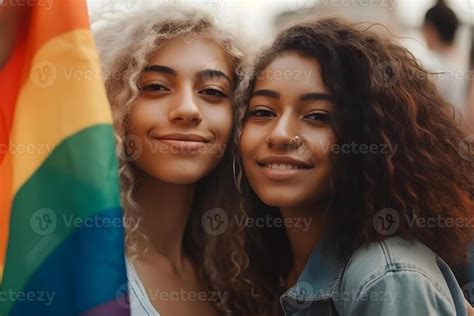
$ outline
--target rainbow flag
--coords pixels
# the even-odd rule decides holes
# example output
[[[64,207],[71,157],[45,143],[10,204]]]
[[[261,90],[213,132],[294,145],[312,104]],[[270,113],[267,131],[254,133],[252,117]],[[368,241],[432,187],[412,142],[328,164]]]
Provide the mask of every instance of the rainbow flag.
[[[0,70],[0,315],[129,315],[127,300],[127,283],[124,260],[122,213],[119,200],[118,165],[116,158],[111,115],[99,69],[99,61],[90,29],[85,0],[38,0],[32,5],[32,0],[13,3],[26,12],[11,54]]]

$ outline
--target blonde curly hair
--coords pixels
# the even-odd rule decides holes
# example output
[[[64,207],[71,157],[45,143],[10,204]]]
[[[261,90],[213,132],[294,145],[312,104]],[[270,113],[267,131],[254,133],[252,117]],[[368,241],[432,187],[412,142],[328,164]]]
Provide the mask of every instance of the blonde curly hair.
[[[147,236],[143,233],[140,220],[140,206],[134,199],[134,188],[137,180],[133,165],[125,156],[125,146],[128,124],[127,116],[140,93],[138,81],[152,54],[169,40],[176,38],[191,38],[198,34],[210,35],[226,54],[234,72],[235,83],[240,80],[244,62],[244,54],[235,41],[234,37],[217,28],[209,16],[196,10],[188,11],[174,7],[141,10],[131,14],[115,14],[114,19],[96,30],[95,36],[105,78],[105,85],[112,111],[117,142],[117,152],[119,159],[119,172],[121,184],[121,197],[124,210],[125,240],[128,255],[139,256],[138,243],[148,243]],[[227,229],[220,235],[205,234],[201,221],[205,210],[216,208],[224,209],[229,218],[236,216],[246,218],[246,213],[238,207],[239,202],[238,193],[232,182],[232,159],[233,145],[229,143],[218,167],[206,177],[198,182],[196,195],[186,229],[184,239],[185,250],[194,259],[201,278],[213,290],[225,292],[224,299],[214,304],[223,314],[254,315],[259,297],[249,267],[249,261],[245,251],[246,229],[239,227],[237,220],[229,220]]]

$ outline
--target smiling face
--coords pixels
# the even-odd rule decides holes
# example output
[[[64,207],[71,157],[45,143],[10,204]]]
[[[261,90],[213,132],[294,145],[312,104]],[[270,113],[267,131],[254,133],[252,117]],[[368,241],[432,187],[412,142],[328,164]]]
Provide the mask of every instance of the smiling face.
[[[329,197],[329,180],[332,174],[331,146],[336,142],[336,137],[329,121],[335,110],[332,102],[332,98],[321,77],[319,64],[316,60],[294,53],[288,53],[275,59],[258,75],[250,100],[240,141],[243,167],[250,185],[263,202],[271,206],[283,208],[306,207],[326,201]],[[290,141],[296,136],[300,138],[296,141]]]
[[[151,58],[141,77],[139,84],[141,95],[133,105],[129,117],[129,127],[128,132],[129,146],[130,157],[134,157],[133,162],[138,169],[159,180],[171,183],[195,183],[214,169],[223,155],[231,133],[232,121],[232,105],[230,97],[232,90],[232,71],[224,51],[208,36],[198,35],[190,41],[178,38],[167,41]]]

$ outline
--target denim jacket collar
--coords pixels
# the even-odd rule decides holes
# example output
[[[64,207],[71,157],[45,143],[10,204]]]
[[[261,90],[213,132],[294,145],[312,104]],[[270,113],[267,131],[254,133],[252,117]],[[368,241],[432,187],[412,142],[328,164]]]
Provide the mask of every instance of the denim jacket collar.
[[[338,256],[335,247],[327,246],[324,236],[315,246],[304,268],[295,285],[289,289],[281,296],[280,301],[284,308],[289,305],[295,307],[295,302],[301,308],[301,304],[330,299],[336,295],[341,278],[347,261],[340,260]]]

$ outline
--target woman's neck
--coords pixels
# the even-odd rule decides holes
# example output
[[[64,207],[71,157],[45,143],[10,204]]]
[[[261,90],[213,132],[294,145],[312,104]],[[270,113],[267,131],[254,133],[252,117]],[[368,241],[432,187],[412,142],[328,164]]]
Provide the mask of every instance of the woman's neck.
[[[290,270],[290,274],[286,283],[291,287],[303,270],[309,258],[314,247],[320,240],[324,232],[326,221],[326,206],[316,207],[314,205],[310,207],[290,208],[281,208],[281,216],[289,223],[293,223],[293,225],[286,225],[286,230],[293,257],[292,266]]]
[[[142,174],[139,178],[135,192],[135,198],[140,207],[141,226],[149,241],[149,245],[139,245],[138,251],[142,251],[148,246],[149,256],[153,257],[157,255],[163,259],[167,260],[178,269],[183,266],[184,259],[183,242],[185,229],[194,198],[195,184],[176,184],[163,182],[147,175]]]

